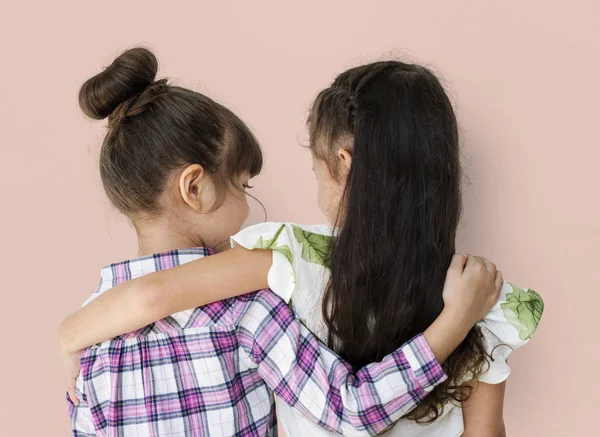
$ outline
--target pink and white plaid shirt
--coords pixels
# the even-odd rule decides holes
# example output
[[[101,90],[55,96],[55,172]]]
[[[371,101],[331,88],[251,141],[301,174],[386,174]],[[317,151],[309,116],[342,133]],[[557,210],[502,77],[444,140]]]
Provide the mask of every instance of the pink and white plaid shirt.
[[[326,429],[345,434],[373,435],[384,430],[412,409],[446,376],[423,337],[417,336],[379,363],[374,363],[353,374],[351,366],[317,340],[278,296],[266,290],[172,315],[137,331],[86,349],[81,357],[81,374],[77,386],[81,402],[77,408],[67,399],[73,435],[77,437],[97,436],[118,437],[199,436],[268,436],[277,435],[273,393]],[[111,265],[102,269],[100,286],[86,303],[117,284],[153,272],[170,268],[211,254],[211,250],[199,248],[168,252]]]

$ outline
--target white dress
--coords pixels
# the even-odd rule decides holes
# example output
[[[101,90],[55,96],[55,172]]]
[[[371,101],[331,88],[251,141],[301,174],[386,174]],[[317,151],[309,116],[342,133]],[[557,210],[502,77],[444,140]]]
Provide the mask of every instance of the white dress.
[[[290,304],[299,319],[317,336],[324,342],[327,338],[327,328],[322,316],[322,298],[329,276],[329,269],[323,264],[333,233],[333,228],[325,225],[298,225],[290,223],[263,223],[243,230],[232,238],[232,246],[240,245],[248,249],[273,249],[273,264],[268,275],[268,284],[272,290]],[[535,291],[519,288],[504,282],[498,302],[490,312],[478,325],[484,335],[486,350],[493,358],[486,372],[479,377],[480,381],[490,384],[502,383],[511,373],[505,359],[513,350],[527,343],[535,331],[543,311],[543,301]],[[418,424],[414,421],[401,419],[387,435],[407,437],[458,437],[464,431],[462,409],[450,403],[444,406],[442,414],[435,422],[428,424]],[[324,436],[334,434],[323,429],[276,397],[276,402],[279,418],[288,437]]]

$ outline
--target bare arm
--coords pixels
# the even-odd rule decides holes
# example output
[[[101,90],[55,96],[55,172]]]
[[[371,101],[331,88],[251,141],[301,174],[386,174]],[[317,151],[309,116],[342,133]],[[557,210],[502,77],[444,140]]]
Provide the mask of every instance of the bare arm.
[[[172,269],[146,275],[119,285],[107,291],[80,310],[66,318],[60,326],[60,339],[63,350],[73,352],[125,333],[133,331],[174,313],[254,291],[267,288],[267,276],[272,263],[272,252],[268,250],[248,250],[238,247],[228,251],[188,263]]]
[[[462,404],[464,425],[465,429],[462,437],[505,437],[506,435],[503,417],[503,407],[506,382],[498,384],[488,384],[477,381],[464,384],[474,387],[469,399]]]
[[[83,308],[64,319],[59,329],[61,347],[64,353],[68,355],[92,345],[141,328],[174,313],[262,289],[268,288],[268,273],[272,264],[272,250],[247,250],[239,246],[225,252],[198,260],[167,270],[150,274],[125,282],[105,292]],[[463,327],[446,315],[453,313],[469,313],[469,307],[482,299],[464,299],[469,294],[462,291],[466,288],[473,290],[485,289],[489,292],[495,289],[494,295],[481,295],[495,301],[502,282],[502,277],[493,264],[486,260],[471,256],[455,255],[449,268],[444,289],[444,299],[450,310],[457,302],[456,311],[444,311],[424,333],[438,361],[443,362],[464,338],[459,334]],[[453,298],[452,293],[458,293],[462,298]]]

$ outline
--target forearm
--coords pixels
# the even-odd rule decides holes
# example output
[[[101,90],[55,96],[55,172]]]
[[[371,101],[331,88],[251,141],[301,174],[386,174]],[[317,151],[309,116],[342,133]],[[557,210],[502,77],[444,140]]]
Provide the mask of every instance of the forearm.
[[[143,276],[119,285],[103,293],[79,311],[67,317],[60,326],[60,339],[63,350],[67,352],[78,350],[140,328],[174,313],[267,287],[267,277],[272,261],[272,252],[264,250],[249,251],[242,248],[238,248],[185,264],[175,268]]]
[[[109,290],[78,311],[66,317],[61,324],[59,330],[60,345],[64,352],[74,352],[98,343],[140,328],[160,318],[155,316],[152,310],[155,306],[146,299],[151,299],[151,294],[141,292],[149,278],[143,277],[133,281],[123,290],[116,288]]]
[[[440,315],[434,321],[423,333],[438,362],[443,363],[449,356],[460,344],[465,338],[468,333],[473,326],[472,322],[465,319],[464,314],[456,314],[445,308]]]
[[[347,435],[372,435],[385,431],[389,425],[409,412],[438,384],[444,380],[446,376],[423,336],[417,336],[378,363],[371,364],[356,372],[337,355],[319,342],[310,331],[295,318],[285,303],[278,301],[270,308],[259,301],[252,304],[258,308],[247,308],[240,322],[241,327],[239,340],[257,366],[261,376],[281,399],[326,429]],[[269,294],[260,293],[260,299],[269,302],[277,298]],[[377,411],[377,414],[365,414],[369,411]],[[264,314],[264,318],[257,319],[258,314]]]
[[[301,339],[302,346],[297,350],[297,362],[276,361],[269,359],[257,361],[259,372],[265,381],[281,399],[327,430],[347,435],[375,435],[385,431],[389,425],[408,413],[425,398],[434,387],[443,381],[446,377],[441,367],[432,354],[429,355],[415,343],[425,340],[420,337],[413,340],[391,355],[384,358],[382,362],[372,364],[355,373],[342,361],[323,346],[317,349],[309,345],[305,339]],[[307,370],[311,383],[304,385],[307,375]],[[366,414],[370,411],[377,411],[379,414]],[[422,367],[415,363],[423,363]]]

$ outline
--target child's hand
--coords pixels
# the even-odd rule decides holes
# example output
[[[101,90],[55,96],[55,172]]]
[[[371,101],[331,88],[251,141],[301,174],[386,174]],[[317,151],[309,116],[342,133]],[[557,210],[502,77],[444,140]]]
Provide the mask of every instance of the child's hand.
[[[449,312],[470,327],[483,318],[497,302],[503,282],[502,272],[496,270],[496,266],[485,258],[457,254],[453,258],[447,274],[443,292],[444,310]]]
[[[448,357],[464,339],[472,327],[487,314],[496,303],[503,283],[503,277],[494,264],[483,258],[463,255],[455,255],[448,270],[443,292],[444,308],[439,316],[424,332],[424,336],[436,358],[440,363],[444,362]]]
[[[67,392],[69,397],[71,401],[75,406],[79,406],[79,400],[76,394],[76,382],[80,372],[80,359],[81,353],[80,351],[74,352],[69,352],[61,351],[62,358],[65,369],[65,373],[67,386]]]

